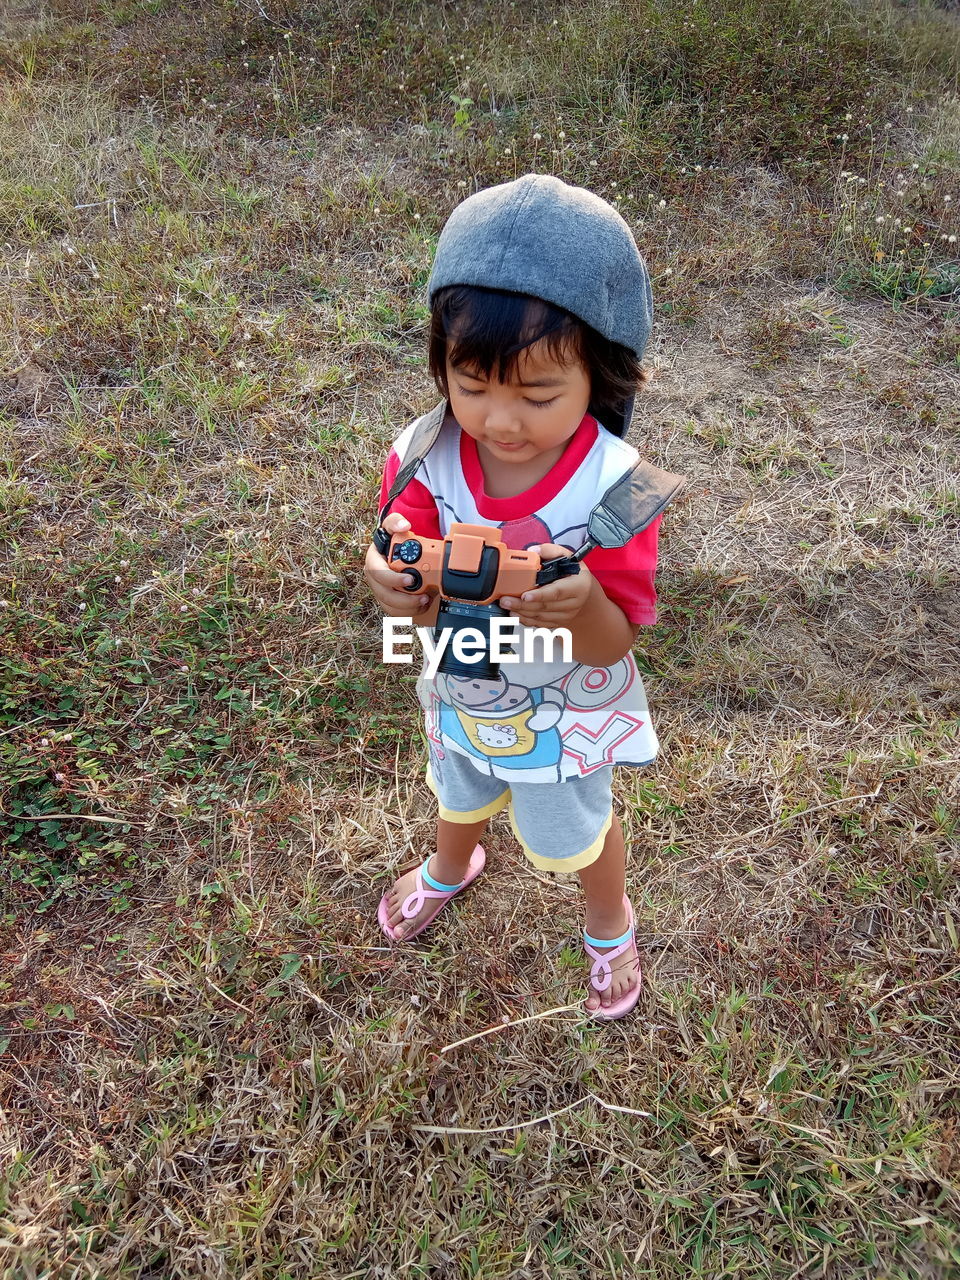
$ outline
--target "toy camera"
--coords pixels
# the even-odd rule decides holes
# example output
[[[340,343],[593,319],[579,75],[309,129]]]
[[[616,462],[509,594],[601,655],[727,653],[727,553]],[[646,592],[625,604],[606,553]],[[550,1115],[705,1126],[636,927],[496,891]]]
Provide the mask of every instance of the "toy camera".
[[[444,540],[422,538],[413,533],[392,535],[384,554],[391,569],[411,576],[413,584],[401,588],[411,593],[436,591],[441,597],[434,637],[441,643],[441,632],[449,632],[443,643],[443,656],[437,669],[445,674],[492,679],[499,677],[499,665],[490,658],[490,624],[493,617],[508,617],[510,613],[497,603],[502,596],[519,596],[524,592],[579,572],[579,562],[567,556],[542,564],[537,552],[517,550],[505,546],[499,529],[485,526],[454,523]],[[457,632],[468,629],[479,633],[484,641],[484,648],[470,661],[456,655],[454,642]]]

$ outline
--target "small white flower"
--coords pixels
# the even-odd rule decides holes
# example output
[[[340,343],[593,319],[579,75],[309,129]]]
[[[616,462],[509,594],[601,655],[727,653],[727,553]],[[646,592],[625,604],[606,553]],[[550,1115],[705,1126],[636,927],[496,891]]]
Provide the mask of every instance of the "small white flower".
[[[844,228],[845,233],[850,233],[854,230],[851,224],[847,224]]]
[[[184,673],[188,673],[189,669],[186,665],[184,665],[180,667],[180,671]]]
[[[670,268],[666,268],[664,274],[669,276],[673,274],[673,270]]]
[[[952,196],[948,194],[944,196],[944,202],[949,204],[952,200]]]
[[[566,133],[561,129],[558,133],[558,137],[561,141],[566,138]]]
[[[846,141],[848,140],[848,134],[844,133],[844,134],[840,135],[841,140],[845,142]]]
[[[845,116],[845,120],[848,121],[852,120],[852,114],[846,112]]]
[[[665,199],[661,199],[658,204],[658,209],[664,209],[667,203]]]
[[[82,611],[86,610],[87,606],[85,602],[81,602],[78,607],[80,611]]]
[[[538,132],[536,132],[532,135],[533,141],[539,141],[542,139],[542,135]]]
[[[952,244],[957,242],[957,235],[949,235],[947,239],[948,239],[948,243]]]
[[[188,606],[184,605],[180,607],[180,612],[185,614],[188,610]]]
[[[50,745],[49,739],[45,737],[41,739],[40,745],[45,747]]]

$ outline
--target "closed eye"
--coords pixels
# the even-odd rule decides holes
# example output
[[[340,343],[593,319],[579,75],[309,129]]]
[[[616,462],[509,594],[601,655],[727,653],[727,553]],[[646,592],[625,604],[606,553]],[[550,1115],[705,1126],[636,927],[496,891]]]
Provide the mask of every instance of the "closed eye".
[[[547,407],[553,404],[559,397],[555,397],[542,401],[538,401],[527,398],[527,402],[533,406],[540,407]]]

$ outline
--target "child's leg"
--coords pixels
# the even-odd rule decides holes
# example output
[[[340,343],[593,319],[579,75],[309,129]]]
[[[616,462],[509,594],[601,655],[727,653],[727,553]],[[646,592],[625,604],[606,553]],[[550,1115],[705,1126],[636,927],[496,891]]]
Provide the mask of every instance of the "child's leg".
[[[628,921],[623,901],[625,889],[625,850],[621,825],[615,813],[599,857],[578,872],[586,897],[586,931],[595,938],[618,938],[627,929]],[[640,982],[640,977],[636,963],[631,953],[625,953],[614,962],[612,983],[601,994],[591,988],[585,1006],[590,1011],[617,1001]],[[597,948],[601,955],[606,949]]]
[[[547,871],[577,870],[586,895],[586,931],[594,938],[615,940],[627,931],[628,922],[624,899],[625,875],[625,849],[620,821],[612,811],[612,766],[556,784],[518,784],[512,788],[511,820],[515,833],[534,866]],[[634,950],[630,948],[611,962],[612,982],[603,992],[596,992],[588,978],[589,992],[585,1006],[590,1012],[618,1001],[639,985],[639,972]],[[614,949],[598,947],[601,956]]]
[[[465,878],[471,855],[488,822],[488,818],[468,823],[457,823],[438,817],[436,852],[430,859],[427,871],[434,879],[445,885],[457,885]],[[401,909],[404,900],[416,890],[416,868],[398,879],[387,896],[387,911],[389,923],[401,938],[436,908],[436,902],[428,899],[419,913],[410,920],[404,920]]]

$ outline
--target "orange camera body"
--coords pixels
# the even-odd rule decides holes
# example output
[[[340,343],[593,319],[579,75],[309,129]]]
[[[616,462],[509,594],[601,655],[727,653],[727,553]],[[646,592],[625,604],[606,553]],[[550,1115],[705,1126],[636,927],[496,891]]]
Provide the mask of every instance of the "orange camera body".
[[[537,586],[537,576],[541,568],[541,560],[537,552],[517,550],[505,546],[499,528],[461,523],[453,523],[446,538],[439,540],[420,538],[411,532],[392,536],[386,558],[391,569],[411,576],[414,584],[403,588],[409,592],[436,591],[445,599],[481,605],[494,603],[504,596],[517,596]]]

